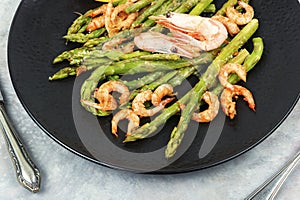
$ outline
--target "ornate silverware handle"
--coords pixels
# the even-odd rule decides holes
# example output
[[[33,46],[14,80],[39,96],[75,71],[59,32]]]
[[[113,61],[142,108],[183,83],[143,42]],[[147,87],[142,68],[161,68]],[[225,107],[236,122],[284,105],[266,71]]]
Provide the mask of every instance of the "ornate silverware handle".
[[[2,103],[0,103],[0,126],[2,130],[5,139],[10,156],[15,168],[17,178],[20,184],[32,192],[38,192],[40,188],[40,179],[41,179],[39,170],[32,161],[28,155],[23,145],[8,119],[4,107]]]

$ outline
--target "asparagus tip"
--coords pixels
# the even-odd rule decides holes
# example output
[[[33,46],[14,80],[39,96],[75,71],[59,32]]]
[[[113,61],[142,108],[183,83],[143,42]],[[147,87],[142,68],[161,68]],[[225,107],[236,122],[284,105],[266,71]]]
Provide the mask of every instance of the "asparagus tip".
[[[124,143],[136,141],[136,138],[130,135],[127,135],[127,136],[123,142]]]

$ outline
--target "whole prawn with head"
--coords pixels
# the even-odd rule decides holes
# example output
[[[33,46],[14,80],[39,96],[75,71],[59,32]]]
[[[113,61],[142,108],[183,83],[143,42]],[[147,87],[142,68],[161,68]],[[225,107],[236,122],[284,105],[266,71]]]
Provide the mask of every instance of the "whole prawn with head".
[[[140,34],[134,38],[134,44],[140,49],[144,50],[144,51],[161,53],[170,54],[176,54],[184,57],[191,58],[199,56],[200,54],[201,49],[192,45],[187,44],[185,41],[180,40],[180,38],[176,38],[157,32],[152,31],[148,31]]]
[[[175,38],[180,38],[181,41],[185,41],[187,44],[195,46],[199,48],[204,51],[209,51],[217,48],[221,46],[228,37],[228,33],[226,27],[220,22],[211,18],[190,15],[188,14],[184,14],[169,12],[165,15],[153,16],[149,17],[150,19],[155,20],[157,24],[160,24],[170,30]]]

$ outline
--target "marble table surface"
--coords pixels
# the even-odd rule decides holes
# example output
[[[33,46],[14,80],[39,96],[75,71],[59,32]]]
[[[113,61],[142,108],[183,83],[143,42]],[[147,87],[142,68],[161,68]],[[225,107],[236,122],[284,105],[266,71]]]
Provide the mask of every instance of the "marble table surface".
[[[246,153],[228,162],[211,168],[190,173],[171,175],[141,175],[107,168],[88,161],[70,152],[53,141],[38,127],[24,110],[13,89],[9,76],[7,65],[7,44],[9,29],[15,12],[21,0],[0,0],[0,83],[5,97],[8,114],[11,118],[15,127],[21,134],[24,143],[42,172],[41,192],[33,194],[21,187],[16,180],[15,174],[2,136],[0,138],[0,200],[25,199],[70,199],[74,200],[91,199],[180,199],[204,199],[208,200],[229,199],[243,199],[265,180],[275,172],[300,149],[300,101],[288,117],[273,134],[260,144]],[[298,165],[280,190],[276,199],[299,199],[300,193],[300,165]]]

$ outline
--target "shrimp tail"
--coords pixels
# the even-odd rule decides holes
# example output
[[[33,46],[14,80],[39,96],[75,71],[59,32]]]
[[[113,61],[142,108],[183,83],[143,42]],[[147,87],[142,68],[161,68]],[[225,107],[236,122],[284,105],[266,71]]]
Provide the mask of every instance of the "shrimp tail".
[[[255,113],[255,103],[251,92],[247,89],[241,86],[237,85],[233,85],[233,90],[229,88],[225,88],[222,93],[220,99],[223,111],[224,111],[224,113],[232,119],[235,117],[236,113],[236,102],[233,102],[232,99],[234,98],[238,98],[239,94],[240,95],[244,96],[244,101],[248,102],[248,104],[249,108],[253,110]]]
[[[161,106],[165,107],[168,103],[172,102],[175,98],[176,97],[171,97],[173,98],[167,98],[161,101],[160,106]]]

